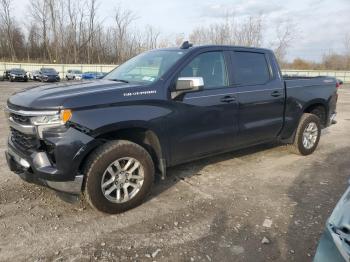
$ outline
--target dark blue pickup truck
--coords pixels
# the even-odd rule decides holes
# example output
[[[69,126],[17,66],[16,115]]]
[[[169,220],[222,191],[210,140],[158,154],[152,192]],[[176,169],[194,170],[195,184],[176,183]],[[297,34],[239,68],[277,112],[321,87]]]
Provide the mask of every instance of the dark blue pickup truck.
[[[328,77],[289,77],[283,78],[273,52],[266,49],[229,46],[193,46],[186,41],[180,48],[162,49],[142,53],[114,69],[101,80],[44,85],[30,88],[12,95],[8,100],[6,111],[10,128],[10,134],[6,155],[9,167],[27,181],[42,184],[58,191],[74,194],[83,194],[88,202],[98,210],[109,213],[118,213],[139,205],[150,191],[156,172],[165,178],[167,167],[224,152],[276,140],[288,144],[292,151],[302,155],[311,154],[317,147],[322,129],[335,122],[337,95],[336,80]]]

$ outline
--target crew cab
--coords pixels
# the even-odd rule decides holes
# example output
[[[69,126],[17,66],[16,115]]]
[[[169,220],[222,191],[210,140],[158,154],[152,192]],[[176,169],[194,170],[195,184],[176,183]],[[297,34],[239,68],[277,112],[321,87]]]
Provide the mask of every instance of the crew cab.
[[[230,46],[193,46],[186,41],[180,48],[159,49],[142,53],[116,68],[100,80],[44,85],[27,89],[13,95],[8,99],[6,111],[10,128],[10,133],[6,155],[9,167],[27,181],[47,186],[58,191],[78,195],[83,194],[85,198],[94,208],[107,213],[122,212],[141,204],[150,191],[156,174],[165,179],[168,167],[229,151],[272,141],[288,144],[292,151],[301,155],[308,155],[314,152],[318,144],[322,130],[335,122],[337,96],[336,79],[327,77],[283,77],[273,52],[267,49]]]

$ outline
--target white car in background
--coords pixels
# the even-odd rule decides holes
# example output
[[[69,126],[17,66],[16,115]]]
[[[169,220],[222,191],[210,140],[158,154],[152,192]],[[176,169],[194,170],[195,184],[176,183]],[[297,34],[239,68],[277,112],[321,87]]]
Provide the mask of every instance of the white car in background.
[[[66,76],[66,80],[81,80],[82,78],[82,71],[78,70],[68,70]]]
[[[30,80],[37,81],[39,80],[40,72],[40,70],[33,70],[35,71],[28,72],[27,75]]]

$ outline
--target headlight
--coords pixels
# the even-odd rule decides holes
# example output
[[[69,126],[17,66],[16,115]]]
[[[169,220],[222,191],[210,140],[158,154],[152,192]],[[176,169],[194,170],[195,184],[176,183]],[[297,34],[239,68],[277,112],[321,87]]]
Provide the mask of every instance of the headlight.
[[[65,110],[61,110],[59,114],[51,115],[47,115],[32,117],[31,119],[31,123],[36,126],[37,131],[40,138],[41,138],[43,137],[42,133],[46,128],[62,126],[70,120],[72,116],[72,111],[68,109],[63,109]]]
[[[53,115],[47,115],[32,117],[31,119],[31,123],[37,126],[42,125],[62,125],[69,121],[71,119],[72,115],[72,114],[71,110],[67,109],[63,109],[65,110],[61,110],[59,114]]]
[[[63,124],[60,117],[60,114],[56,114],[58,115],[39,116],[38,116],[31,118],[31,120],[32,124],[37,125],[48,125],[59,124]]]

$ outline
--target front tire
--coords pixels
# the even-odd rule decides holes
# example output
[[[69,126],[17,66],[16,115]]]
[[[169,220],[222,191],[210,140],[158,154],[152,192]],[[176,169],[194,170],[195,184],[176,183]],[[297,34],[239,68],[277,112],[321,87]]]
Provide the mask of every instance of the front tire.
[[[303,155],[303,156],[312,154],[316,149],[318,145],[320,139],[321,133],[321,123],[319,117],[314,114],[304,113],[301,118],[299,122],[298,128],[297,128],[293,144],[289,145],[291,151],[296,154]]]
[[[151,190],[154,179],[154,165],[151,157],[147,151],[142,147],[132,142],[124,140],[108,142],[95,150],[88,158],[84,168],[85,179],[84,190],[84,196],[88,203],[94,208],[105,213],[114,214],[126,211],[140,205],[145,199]]]

